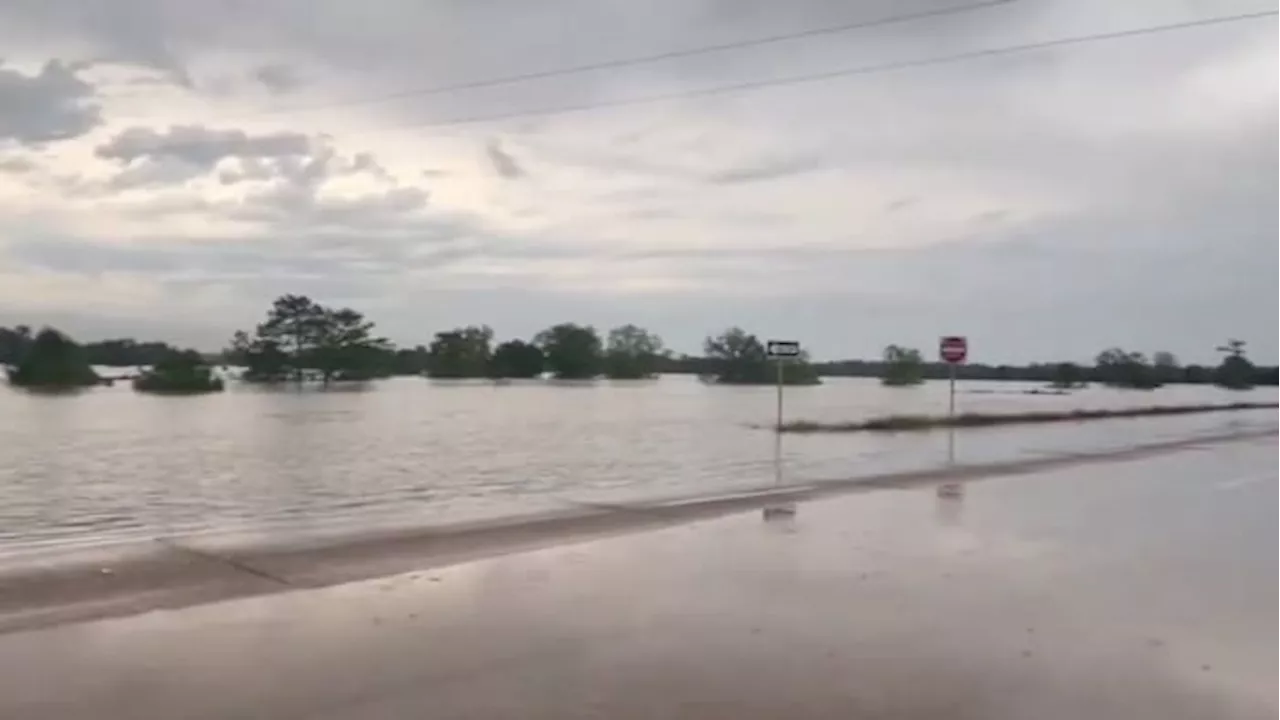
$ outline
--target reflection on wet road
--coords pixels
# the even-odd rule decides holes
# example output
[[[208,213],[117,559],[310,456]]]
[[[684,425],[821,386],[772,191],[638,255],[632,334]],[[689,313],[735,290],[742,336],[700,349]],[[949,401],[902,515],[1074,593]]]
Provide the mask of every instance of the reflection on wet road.
[[[973,482],[941,494],[935,485],[801,502],[793,514],[741,515],[340,586],[0,636],[0,716],[55,718],[313,718],[500,717],[523,718],[860,718],[1262,718],[1276,715],[1276,444],[1274,437],[1177,451],[1139,459]]]

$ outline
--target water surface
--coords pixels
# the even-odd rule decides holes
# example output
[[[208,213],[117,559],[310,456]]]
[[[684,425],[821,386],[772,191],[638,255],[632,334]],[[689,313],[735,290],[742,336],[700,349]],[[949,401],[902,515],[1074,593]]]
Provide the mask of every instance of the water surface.
[[[9,548],[47,542],[90,542],[217,529],[258,528],[294,529],[391,521],[435,523],[562,507],[565,503],[728,491],[778,480],[773,433],[751,427],[773,423],[774,388],[706,386],[692,377],[674,376],[646,382],[542,383],[440,382],[400,377],[362,387],[327,390],[265,389],[235,384],[223,394],[194,397],[161,397],[137,394],[124,384],[65,396],[30,394],[0,386],[0,545]],[[964,462],[1117,446],[1251,424],[1275,425],[1273,411],[958,432],[955,453]],[[786,436],[781,466],[789,483],[939,465],[947,460],[946,433]],[[1274,387],[1237,394],[1201,385],[1172,387],[1150,392],[1087,389],[1068,396],[1026,396],[1018,383],[960,383],[958,411],[1005,411],[1276,399]],[[822,386],[786,389],[786,417],[835,421],[888,413],[945,413],[948,398],[945,381],[904,389],[886,389],[873,380],[830,379]]]

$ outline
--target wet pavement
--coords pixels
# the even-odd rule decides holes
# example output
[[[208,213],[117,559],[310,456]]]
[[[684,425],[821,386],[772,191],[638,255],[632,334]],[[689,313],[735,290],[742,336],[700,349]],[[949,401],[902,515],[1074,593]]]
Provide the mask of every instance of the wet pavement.
[[[775,718],[1259,718],[1276,716],[1277,493],[1276,439],[1269,437],[1189,448],[1148,457],[943,485],[916,486],[792,503],[620,537],[593,540],[316,590],[283,593],[0,636],[0,718]]]

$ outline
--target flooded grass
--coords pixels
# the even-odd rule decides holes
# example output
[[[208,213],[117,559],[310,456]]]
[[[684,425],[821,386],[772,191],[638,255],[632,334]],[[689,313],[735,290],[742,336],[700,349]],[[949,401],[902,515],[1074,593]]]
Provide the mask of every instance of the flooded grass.
[[[851,432],[904,432],[956,427],[986,427],[1006,425],[1066,422],[1106,419],[1180,415],[1217,412],[1274,409],[1280,406],[1273,402],[1239,402],[1227,404],[1208,404],[1177,406],[1157,406],[1105,409],[1082,409],[1059,411],[1032,411],[1016,413],[963,413],[953,417],[921,415],[888,415],[860,421],[829,423],[801,420],[784,423],[780,428],[782,432],[802,433]]]

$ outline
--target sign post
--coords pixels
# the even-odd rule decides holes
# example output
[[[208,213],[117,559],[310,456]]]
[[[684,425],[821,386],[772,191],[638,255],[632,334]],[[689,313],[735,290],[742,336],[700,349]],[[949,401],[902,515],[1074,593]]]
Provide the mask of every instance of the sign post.
[[[784,363],[789,359],[798,357],[801,352],[799,343],[795,341],[789,341],[769,340],[766,345],[767,356],[775,360],[777,384],[776,391],[776,410],[775,431],[780,435],[782,430],[783,416]]]
[[[956,369],[958,365],[964,362],[967,356],[967,338],[963,336],[945,336],[940,339],[939,346],[939,354],[942,360],[949,365],[949,391],[948,420],[953,422],[955,413],[955,395]],[[949,424],[948,441],[948,456],[950,461],[954,463],[954,425]]]

